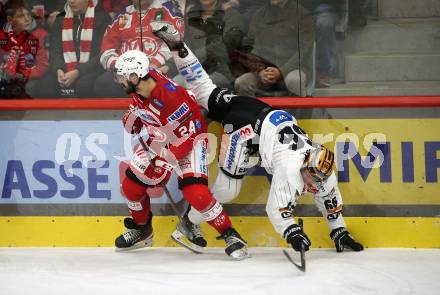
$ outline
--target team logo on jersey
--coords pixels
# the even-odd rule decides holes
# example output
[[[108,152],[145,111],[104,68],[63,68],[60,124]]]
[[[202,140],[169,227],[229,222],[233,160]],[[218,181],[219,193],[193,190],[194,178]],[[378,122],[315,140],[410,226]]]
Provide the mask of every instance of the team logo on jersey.
[[[170,91],[172,92],[176,92],[177,90],[176,86],[171,82],[170,82],[166,84],[165,83],[165,88]]]
[[[164,103],[160,100],[156,98],[153,99],[153,104],[159,109],[163,109],[164,105]]]
[[[188,105],[185,102],[180,105],[180,106],[176,111],[167,118],[168,122],[170,122],[170,123],[178,120],[184,116],[184,115],[188,113],[189,109]]]
[[[143,36],[142,41],[144,49],[140,48],[140,41],[139,43],[140,38],[131,39],[131,40],[122,44],[121,51],[123,53],[130,50],[137,50],[142,51],[148,56],[152,56],[156,54],[159,48],[155,39]]]
[[[279,126],[281,123],[289,121],[293,121],[293,117],[290,113],[283,111],[275,111],[270,117],[269,119],[272,124],[276,126]]]
[[[188,68],[188,67],[186,67],[180,71],[181,75],[184,77],[187,82],[192,82],[202,78],[203,73],[203,69],[201,64],[199,63],[195,63]]]

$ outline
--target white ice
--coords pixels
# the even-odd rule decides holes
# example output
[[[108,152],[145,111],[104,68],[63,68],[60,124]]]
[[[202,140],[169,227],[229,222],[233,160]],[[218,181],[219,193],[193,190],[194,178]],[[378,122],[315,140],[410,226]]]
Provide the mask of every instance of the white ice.
[[[207,254],[197,255],[180,248],[144,248],[132,252],[118,253],[111,248],[0,248],[0,295],[89,295],[113,295],[167,294],[180,295],[184,294],[225,295],[239,294],[298,295],[302,294],[315,295],[336,295],[392,294],[401,295],[412,294],[429,295],[440,294],[440,250],[388,249],[368,249],[362,253],[346,252],[339,254],[332,250],[312,250],[306,253],[307,271],[303,273],[296,269],[284,256],[279,248],[251,248],[252,257],[244,261],[232,261],[219,249],[211,249]],[[297,260],[298,254],[291,252]]]

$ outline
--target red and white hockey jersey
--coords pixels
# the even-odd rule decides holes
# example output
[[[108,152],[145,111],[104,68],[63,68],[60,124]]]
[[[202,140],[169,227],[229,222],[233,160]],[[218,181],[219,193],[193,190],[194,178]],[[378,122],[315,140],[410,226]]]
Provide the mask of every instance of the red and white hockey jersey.
[[[116,17],[114,21],[107,29],[104,35],[101,48],[101,63],[106,70],[112,70],[119,55],[129,50],[139,50],[144,52],[150,59],[150,68],[160,68],[171,57],[171,53],[164,42],[153,34],[150,24],[152,20],[171,22],[181,33],[183,38],[184,26],[184,22],[180,10],[175,6],[171,0],[166,1],[162,0],[155,0],[147,10],[142,11],[142,31],[140,25],[140,18],[139,13],[132,4],[126,8],[125,12]]]
[[[131,107],[137,109],[138,113],[147,129],[149,137],[148,143],[151,149],[158,155],[161,148],[165,148],[172,152],[178,161],[189,154],[193,148],[194,139],[201,134],[206,133],[207,129],[206,122],[201,112],[195,97],[183,87],[176,84],[162,74],[155,70],[151,70],[149,76],[154,79],[157,83],[150,96],[145,99],[141,98],[138,94],[132,92],[132,98]]]
[[[0,75],[3,71],[8,73],[13,79],[20,77],[23,81],[27,81],[29,79],[37,79],[43,76],[46,72],[48,68],[48,53],[44,41],[48,33],[43,28],[38,28],[31,33],[25,31],[20,33],[18,36],[11,30],[5,31],[0,28]]]

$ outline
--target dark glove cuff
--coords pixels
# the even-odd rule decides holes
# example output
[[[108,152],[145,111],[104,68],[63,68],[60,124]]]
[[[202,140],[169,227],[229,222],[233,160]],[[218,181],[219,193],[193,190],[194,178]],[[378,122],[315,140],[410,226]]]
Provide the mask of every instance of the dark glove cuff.
[[[340,227],[331,231],[330,236],[330,238],[334,241],[335,241],[340,238],[347,233],[348,233],[347,229],[344,227]]]
[[[301,228],[296,224],[294,224],[290,226],[284,231],[283,236],[287,241],[289,243],[291,242],[290,239],[292,237],[297,233],[301,232]]]

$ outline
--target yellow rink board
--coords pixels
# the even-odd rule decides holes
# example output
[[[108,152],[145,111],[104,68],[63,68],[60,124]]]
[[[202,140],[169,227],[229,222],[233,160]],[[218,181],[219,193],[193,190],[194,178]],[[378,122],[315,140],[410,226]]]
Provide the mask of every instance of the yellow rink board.
[[[345,204],[390,204],[394,205],[423,204],[440,204],[440,182],[426,183],[425,147],[425,142],[440,142],[440,132],[435,131],[440,129],[440,119],[414,119],[406,118],[402,119],[308,119],[298,120],[298,124],[306,131],[311,139],[317,142],[325,144],[331,151],[336,151],[336,142],[340,143],[348,140],[353,143],[359,142],[358,153],[364,158],[370,149],[373,141],[384,142],[389,142],[391,151],[390,152],[392,177],[392,183],[380,183],[380,167],[373,168],[365,182],[350,159],[349,168],[350,181],[346,183],[340,181],[339,186]],[[240,196],[234,203],[239,204],[266,204],[270,184],[266,176],[247,176],[244,181]],[[402,142],[408,142],[413,144],[414,171],[414,182],[404,182],[402,175],[403,166],[407,165],[402,160]],[[209,132],[219,134],[221,127],[218,123],[214,122],[209,124]],[[215,179],[216,166],[214,162],[210,170],[211,179]],[[304,198],[303,204],[313,204],[312,198]],[[440,159],[440,150],[437,154],[437,159]],[[440,179],[440,168],[438,174]]]
[[[68,217],[0,217],[0,247],[113,247],[115,237],[124,231],[123,222],[123,217],[82,216]],[[407,248],[440,248],[440,218],[377,218],[346,217],[346,221],[349,229],[353,235],[367,247],[394,248],[400,247]],[[267,217],[231,217],[234,225],[251,246],[286,246],[286,244],[273,229]],[[329,237],[329,231],[326,223],[320,217],[304,217],[305,230],[312,242],[312,248],[331,248],[333,244]],[[171,240],[170,235],[174,229],[177,221],[176,217],[159,217],[153,219],[155,246],[177,247],[177,245]],[[224,243],[215,240],[216,233],[204,223],[203,228],[210,246],[222,247]]]

